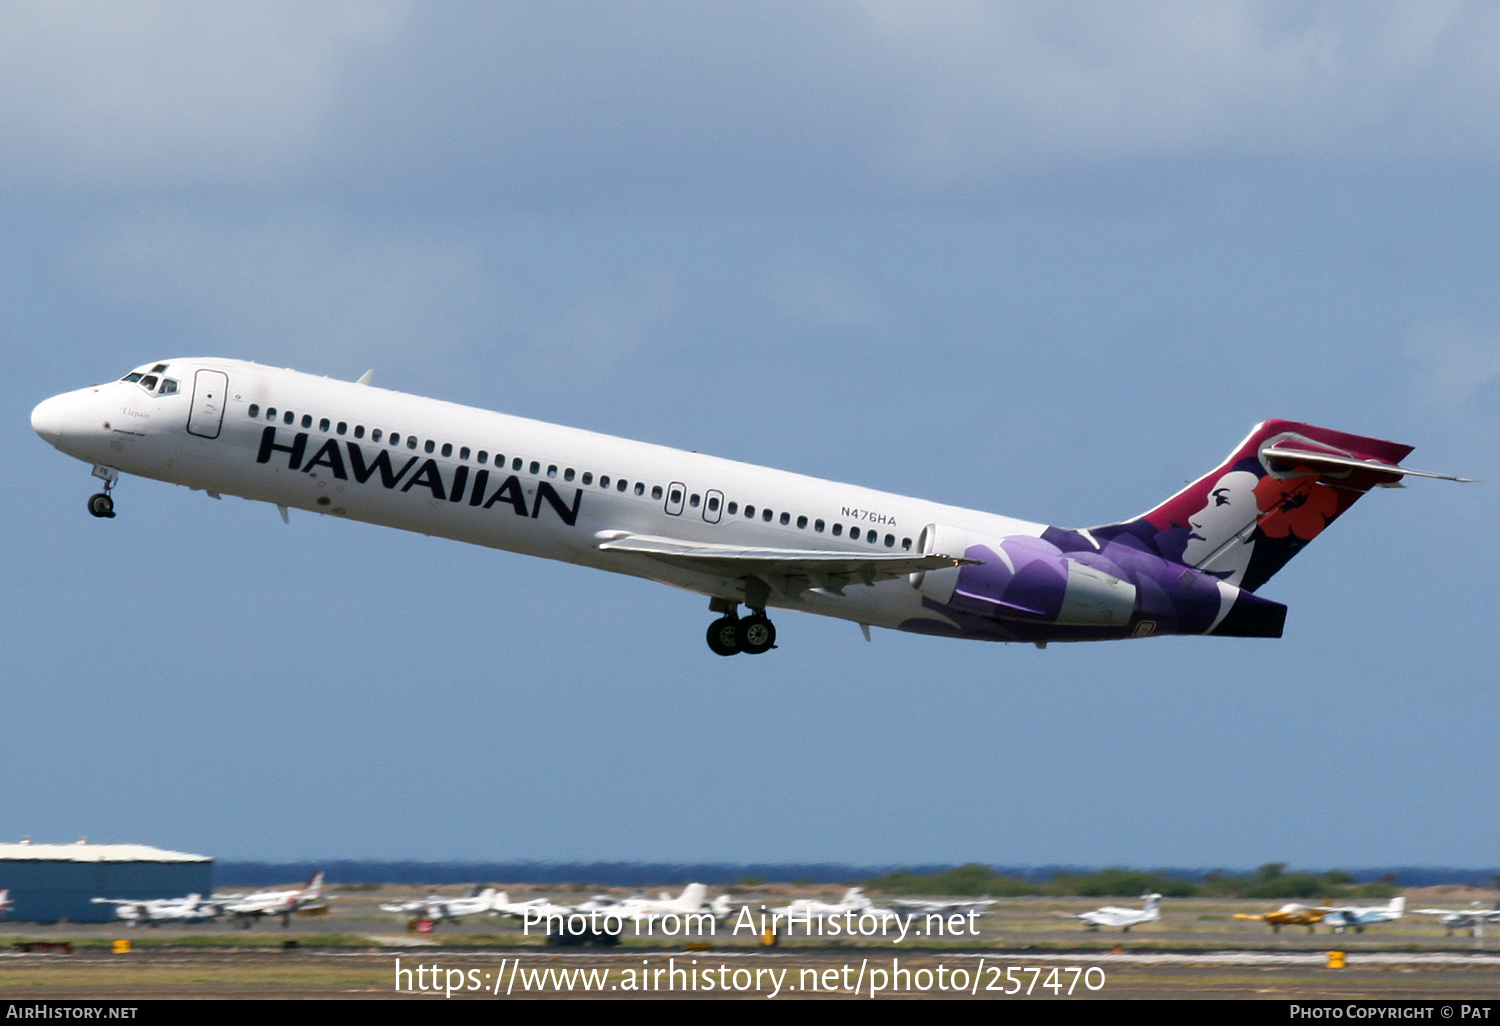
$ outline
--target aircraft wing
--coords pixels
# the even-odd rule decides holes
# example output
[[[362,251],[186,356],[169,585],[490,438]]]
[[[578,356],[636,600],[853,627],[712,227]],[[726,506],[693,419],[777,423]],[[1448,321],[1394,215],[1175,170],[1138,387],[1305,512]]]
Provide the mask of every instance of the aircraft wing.
[[[846,585],[901,577],[920,571],[948,568],[978,561],[960,557],[873,549],[868,552],[762,548],[691,542],[619,531],[608,531],[597,534],[599,550],[640,554],[671,565],[732,578],[757,577],[791,595],[816,586],[839,592]]]

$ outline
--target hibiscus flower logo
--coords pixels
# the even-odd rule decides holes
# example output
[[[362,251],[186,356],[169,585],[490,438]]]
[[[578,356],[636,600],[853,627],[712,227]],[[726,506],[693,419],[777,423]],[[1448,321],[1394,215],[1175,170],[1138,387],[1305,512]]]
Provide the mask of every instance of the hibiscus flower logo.
[[[1264,476],[1253,490],[1260,515],[1257,525],[1268,538],[1286,538],[1290,534],[1306,542],[1317,536],[1337,513],[1337,496],[1331,487],[1319,483],[1315,474],[1309,472],[1286,478]]]

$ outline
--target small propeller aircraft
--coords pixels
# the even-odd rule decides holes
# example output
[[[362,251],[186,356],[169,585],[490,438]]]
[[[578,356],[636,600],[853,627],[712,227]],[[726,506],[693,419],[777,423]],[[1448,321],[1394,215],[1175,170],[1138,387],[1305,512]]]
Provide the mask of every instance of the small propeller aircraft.
[[[1361,934],[1366,926],[1395,921],[1403,917],[1405,906],[1405,898],[1397,895],[1385,906],[1348,906],[1320,909],[1325,912],[1325,922],[1333,927],[1335,933],[1341,933],[1351,928]]]
[[[1102,926],[1117,927],[1128,933],[1131,927],[1160,920],[1159,901],[1162,895],[1155,893],[1142,895],[1145,904],[1143,909],[1114,906],[1106,906],[1092,911],[1066,915],[1065,918],[1080,919],[1089,930],[1097,932]]]
[[[1431,908],[1414,910],[1415,914],[1441,916],[1440,925],[1445,927],[1446,933],[1450,936],[1458,929],[1470,930],[1476,939],[1483,936],[1484,926],[1488,923],[1500,923],[1500,901],[1497,901],[1493,909],[1484,909],[1477,900],[1466,909],[1453,909]]]
[[[1315,933],[1315,924],[1322,922],[1331,906],[1331,901],[1326,898],[1323,907],[1307,906],[1297,903],[1287,903],[1275,911],[1258,914],[1235,913],[1234,918],[1239,920],[1262,921],[1271,927],[1274,932],[1279,932],[1282,926],[1305,926],[1309,933]]]

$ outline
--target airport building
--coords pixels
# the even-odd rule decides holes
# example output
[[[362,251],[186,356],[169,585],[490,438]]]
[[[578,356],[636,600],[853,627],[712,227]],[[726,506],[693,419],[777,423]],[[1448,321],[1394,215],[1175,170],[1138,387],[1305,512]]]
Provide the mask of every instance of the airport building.
[[[181,897],[191,893],[212,894],[213,858],[133,844],[89,844],[82,838],[74,844],[33,844],[28,838],[18,843],[0,843],[0,890],[8,890],[13,904],[6,918],[12,921],[47,922],[100,922],[114,919],[114,906],[93,903],[92,898],[151,899]]]

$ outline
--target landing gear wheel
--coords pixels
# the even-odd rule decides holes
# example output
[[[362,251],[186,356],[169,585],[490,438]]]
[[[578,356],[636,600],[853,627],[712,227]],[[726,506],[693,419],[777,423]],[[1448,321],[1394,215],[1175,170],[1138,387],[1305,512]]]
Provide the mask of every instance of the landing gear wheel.
[[[707,631],[707,644],[714,653],[721,656],[731,656],[741,651],[741,637],[740,622],[737,618],[725,616],[711,623]]]
[[[95,494],[90,497],[87,504],[89,512],[96,518],[111,518],[115,517],[112,498],[106,493],[101,492]]]
[[[740,649],[750,654],[760,654],[774,647],[776,632],[773,624],[763,613],[757,613],[739,622]]]

